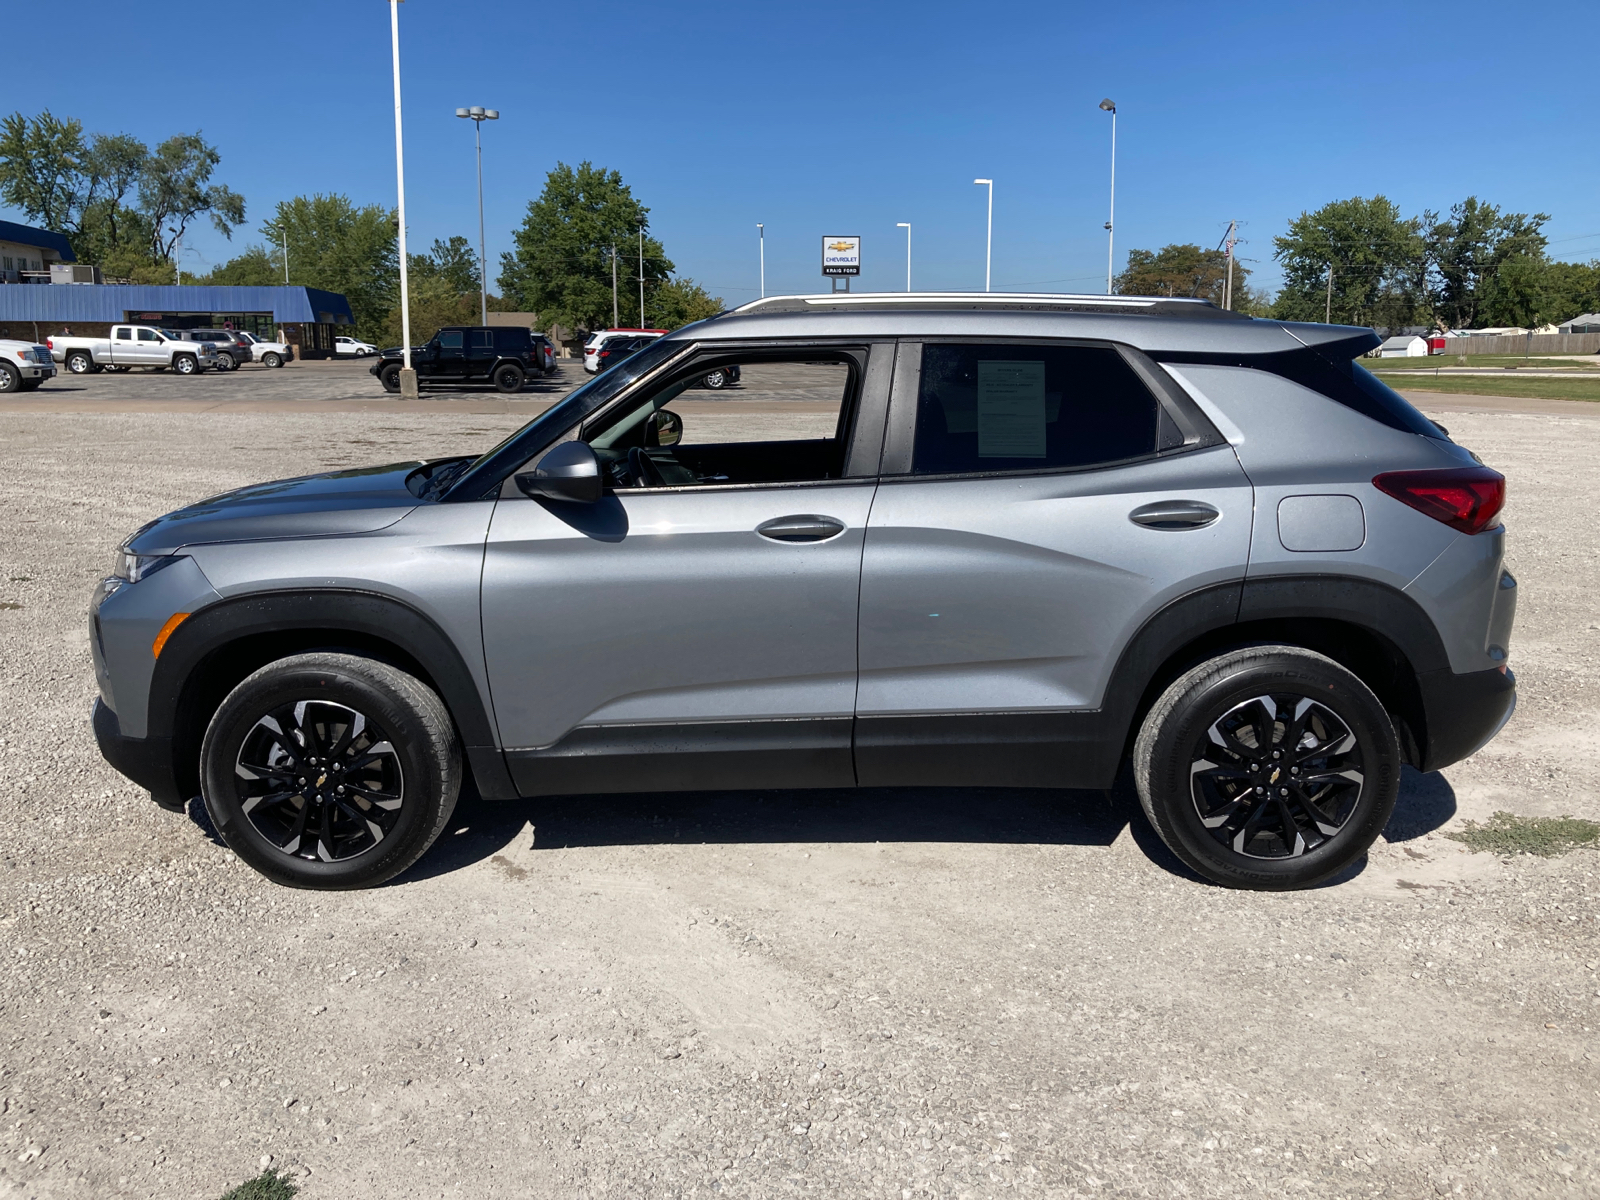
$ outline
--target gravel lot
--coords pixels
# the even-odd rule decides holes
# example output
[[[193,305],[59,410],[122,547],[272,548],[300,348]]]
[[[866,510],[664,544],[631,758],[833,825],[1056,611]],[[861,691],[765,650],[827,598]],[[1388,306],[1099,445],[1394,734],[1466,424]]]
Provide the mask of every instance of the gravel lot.
[[[1129,794],[948,790],[603,797],[459,807],[454,827],[412,873],[371,893],[315,894],[273,888],[234,860],[198,813],[166,814],[100,761],[90,734],[85,600],[118,538],[155,513],[232,485],[311,470],[483,447],[523,419],[457,402],[378,408],[358,423],[342,410],[148,412],[135,396],[96,412],[47,390],[0,411],[0,672],[9,694],[0,711],[0,1197],[215,1197],[268,1163],[296,1172],[306,1197],[1035,1196],[1592,1196],[1598,1192],[1596,1027],[1600,1027],[1596,854],[1498,860],[1441,837],[1496,810],[1600,818],[1600,569],[1592,516],[1600,421],[1587,416],[1486,414],[1449,397],[1451,431],[1511,477],[1510,564],[1523,585],[1513,654],[1522,707],[1497,743],[1441,776],[1407,775],[1396,819],[1363,866],[1335,886],[1286,896],[1229,892],[1195,881],[1153,839]]]

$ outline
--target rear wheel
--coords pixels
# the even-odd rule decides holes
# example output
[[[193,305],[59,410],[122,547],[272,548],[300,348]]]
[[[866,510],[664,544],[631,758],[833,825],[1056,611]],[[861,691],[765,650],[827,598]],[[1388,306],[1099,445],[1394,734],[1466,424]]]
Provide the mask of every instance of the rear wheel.
[[[217,355],[217,365],[218,369],[225,372],[235,370],[238,364],[232,355],[226,352],[222,352]]]
[[[234,852],[268,878],[292,886],[333,890],[372,886],[400,873],[422,856],[443,829],[456,803],[462,772],[460,747],[449,715],[438,695],[413,677],[392,666],[350,654],[319,652],[292,656],[267,665],[244,680],[227,697],[212,718],[202,746],[203,798],[213,821]]]
[[[512,364],[504,364],[495,369],[493,376],[493,381],[497,390],[503,393],[512,393],[520,391],[524,385],[525,376],[520,367]]]
[[[83,374],[90,373],[96,368],[89,351],[75,350],[68,354],[65,361],[65,365],[68,371],[75,374]]]
[[[283,364],[283,358],[278,352],[270,351],[263,355],[262,361],[264,365],[270,368],[280,368]]]
[[[720,369],[711,372],[702,379],[702,385],[706,388],[714,390],[724,389],[728,382],[727,372]]]
[[[1228,653],[1192,669],[1168,686],[1143,723],[1133,754],[1134,778],[1142,806],[1163,842],[1192,869],[1225,886],[1269,890],[1303,888],[1332,877],[1362,855],[1385,827],[1397,797],[1401,761],[1398,740],[1387,711],[1363,681],[1329,658],[1297,647],[1276,644]]]

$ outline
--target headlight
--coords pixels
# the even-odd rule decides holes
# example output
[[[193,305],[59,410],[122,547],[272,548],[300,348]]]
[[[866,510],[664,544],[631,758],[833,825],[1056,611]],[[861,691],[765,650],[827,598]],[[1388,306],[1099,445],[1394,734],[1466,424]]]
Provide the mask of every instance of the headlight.
[[[121,580],[130,584],[137,583],[143,578],[169,565],[180,557],[173,555],[140,555],[120,547],[115,553],[111,571],[108,577]]]

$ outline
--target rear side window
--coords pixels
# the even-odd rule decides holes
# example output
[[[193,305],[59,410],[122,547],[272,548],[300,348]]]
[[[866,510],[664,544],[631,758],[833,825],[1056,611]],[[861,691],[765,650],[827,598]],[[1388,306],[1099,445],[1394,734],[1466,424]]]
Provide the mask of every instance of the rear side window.
[[[977,473],[1086,467],[1151,455],[1157,450],[1158,408],[1156,399],[1115,349],[1091,346],[926,344],[923,348],[912,471],[917,474]]]
[[[1272,372],[1317,392],[1334,401],[1395,429],[1435,438],[1445,437],[1444,433],[1406,400],[1358,363],[1351,360],[1333,361],[1311,350],[1273,356],[1261,365]]]
[[[513,328],[498,328],[493,331],[496,344],[500,350],[514,352],[527,349],[531,344],[531,333],[526,329],[511,327]]]

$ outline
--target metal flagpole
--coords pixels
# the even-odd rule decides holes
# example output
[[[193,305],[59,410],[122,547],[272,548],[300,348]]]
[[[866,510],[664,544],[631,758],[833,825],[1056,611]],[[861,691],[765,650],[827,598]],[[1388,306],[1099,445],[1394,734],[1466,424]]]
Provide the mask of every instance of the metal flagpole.
[[[390,0],[397,180],[398,249],[399,257],[403,352],[402,397],[407,398],[407,377],[409,377],[411,397],[415,395],[415,377],[412,373],[409,303],[408,269],[403,161],[403,145],[398,22],[398,0]]]

